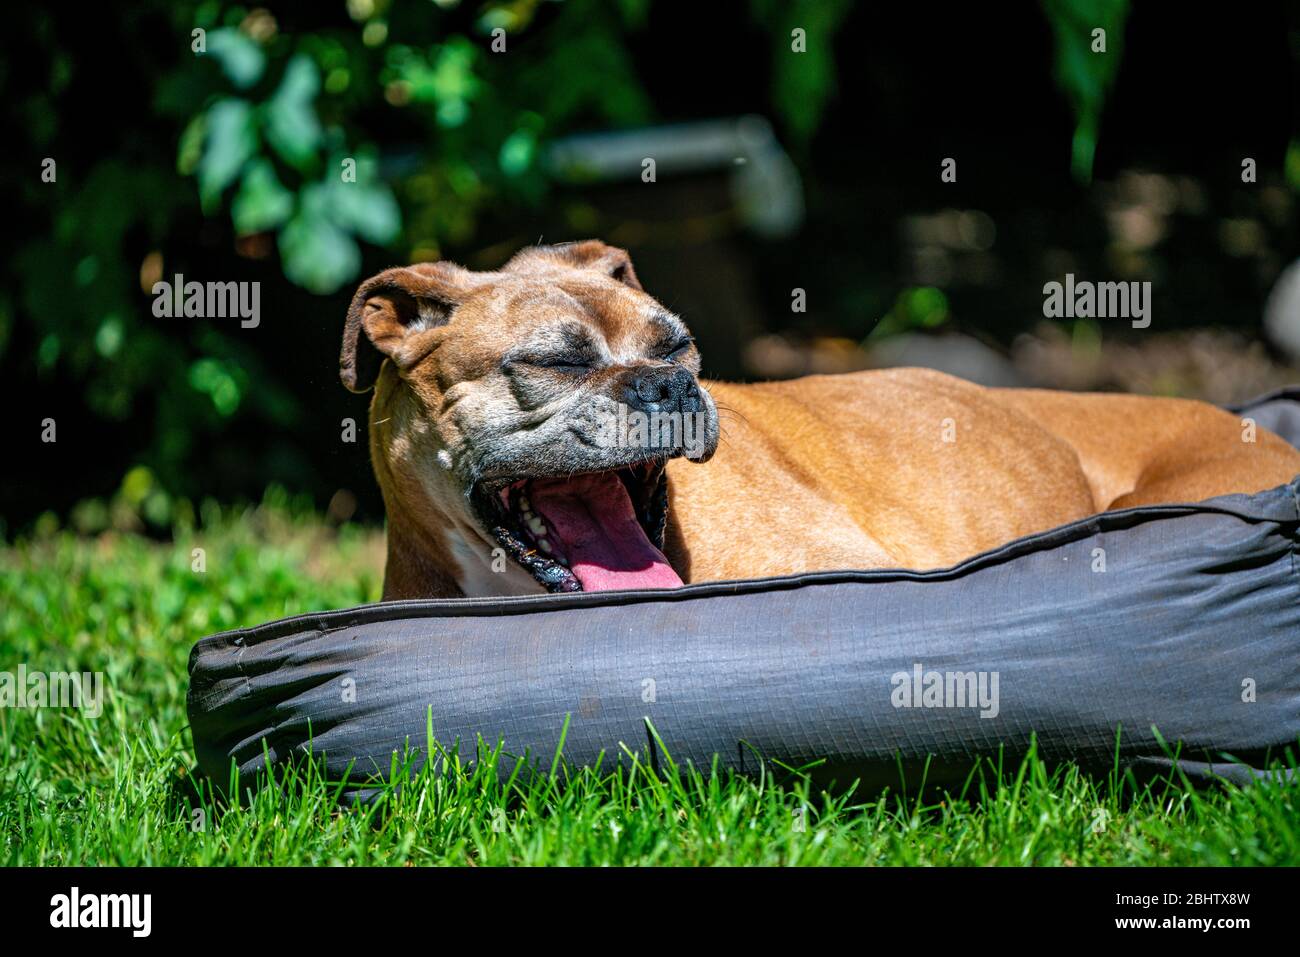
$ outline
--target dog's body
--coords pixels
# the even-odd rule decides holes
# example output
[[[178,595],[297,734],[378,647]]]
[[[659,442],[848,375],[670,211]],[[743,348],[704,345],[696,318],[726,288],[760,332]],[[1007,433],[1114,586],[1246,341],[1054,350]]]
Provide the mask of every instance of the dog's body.
[[[903,369],[748,385],[698,382],[698,358],[684,326],[641,290],[626,254],[597,242],[525,250],[499,273],[472,273],[444,263],[388,271],[362,285],[350,311],[342,358],[343,381],[356,391],[377,384],[371,411],[371,454],[390,519],[385,599],[648,587],[844,568],[945,567],[1014,538],[1112,508],[1264,490],[1300,475],[1300,452],[1271,434],[1201,402],[1128,396],[987,389],[929,370]],[[694,436],[678,427],[669,446],[625,441],[627,410],[697,422]]]
[[[1259,430],[1253,442],[1239,418],[1200,402],[1132,396],[986,388],[925,369],[895,369],[746,386],[710,384],[708,389],[725,412],[723,440],[707,467],[679,460],[668,464],[671,500],[667,556],[688,581],[765,576],[831,568],[941,568],[1018,537],[1110,509],[1157,502],[1196,501],[1216,495],[1273,488],[1300,473],[1300,453],[1277,437]]]

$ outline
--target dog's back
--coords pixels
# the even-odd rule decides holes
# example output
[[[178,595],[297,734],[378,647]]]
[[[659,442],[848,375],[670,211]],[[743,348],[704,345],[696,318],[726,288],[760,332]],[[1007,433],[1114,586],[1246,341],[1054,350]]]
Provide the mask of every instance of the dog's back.
[[[1261,429],[1251,438],[1236,417],[1200,402],[1139,397],[988,389],[927,369],[897,369],[751,385],[708,384],[722,418],[722,439],[714,460],[706,468],[671,462],[672,501],[667,553],[688,580],[752,577],[822,569],[878,567],[944,567],[1022,535],[1044,530],[1106,509],[1159,501],[1193,501],[1220,494],[1255,491],[1284,483],[1300,472],[1300,452]]]

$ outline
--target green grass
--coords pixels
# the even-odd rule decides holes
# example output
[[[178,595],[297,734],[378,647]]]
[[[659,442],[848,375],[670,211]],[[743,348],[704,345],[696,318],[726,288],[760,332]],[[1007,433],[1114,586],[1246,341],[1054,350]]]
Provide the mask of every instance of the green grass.
[[[113,533],[90,539],[54,532],[0,550],[0,669],[103,671],[110,694],[98,719],[78,711],[0,709],[0,860],[8,864],[576,864],[786,864],[809,865],[908,864],[1300,864],[1300,780],[1198,792],[1175,783],[1142,790],[1122,781],[1089,779],[1068,768],[1049,772],[1034,758],[1004,774],[999,788],[992,773],[973,779],[965,795],[919,801],[893,793],[862,798],[826,795],[802,780],[743,779],[690,773],[658,777],[633,761],[617,772],[557,767],[554,773],[499,783],[492,761],[419,773],[413,786],[390,790],[371,808],[339,809],[336,785],[319,779],[310,767],[285,770],[275,786],[254,793],[241,785],[230,802],[196,798],[184,703],[187,655],[194,640],[212,632],[301,612],[376,600],[382,570],[382,537],[371,529],[334,529],[282,502],[244,511],[204,510],[201,531],[179,531],[172,543]],[[206,572],[190,569],[195,547],[206,550]]]

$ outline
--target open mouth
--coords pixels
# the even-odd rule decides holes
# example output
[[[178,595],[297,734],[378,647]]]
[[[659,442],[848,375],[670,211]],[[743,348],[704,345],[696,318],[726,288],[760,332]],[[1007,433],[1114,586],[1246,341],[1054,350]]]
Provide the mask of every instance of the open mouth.
[[[558,477],[503,479],[476,484],[471,498],[482,522],[511,557],[531,573],[549,592],[565,592],[680,587],[683,583],[662,552],[667,512],[667,487],[662,460],[609,470]]]

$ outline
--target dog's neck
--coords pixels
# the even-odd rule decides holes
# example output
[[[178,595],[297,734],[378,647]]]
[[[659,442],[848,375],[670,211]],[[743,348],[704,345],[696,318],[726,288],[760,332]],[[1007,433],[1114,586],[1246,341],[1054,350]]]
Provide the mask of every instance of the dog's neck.
[[[462,593],[437,536],[430,542],[421,533],[422,527],[399,500],[385,491],[384,495],[387,524],[387,553],[382,598],[386,600],[460,597]]]
[[[410,444],[409,424],[418,418],[390,363],[384,363],[370,409],[370,447],[372,463],[383,495],[387,520],[387,553],[383,592],[383,600],[442,598],[514,593],[508,589],[521,583],[503,581],[509,574],[491,575],[492,545],[466,518],[454,518],[445,513],[457,496],[450,488],[428,487],[420,476],[396,475],[386,452],[399,441]],[[516,566],[518,572],[531,583],[531,576]]]
[[[384,601],[423,598],[451,598],[465,595],[451,571],[440,558],[414,542],[404,526],[390,515],[388,525],[386,563],[382,597]]]
[[[388,510],[388,541],[383,600],[541,594],[545,591],[524,569],[485,539],[467,520],[441,516],[435,528],[421,527],[398,507],[390,506]]]

